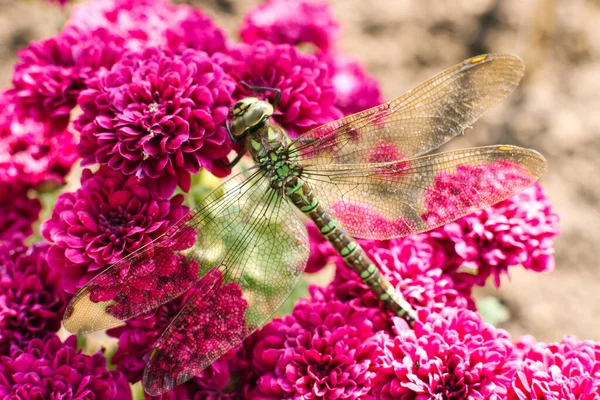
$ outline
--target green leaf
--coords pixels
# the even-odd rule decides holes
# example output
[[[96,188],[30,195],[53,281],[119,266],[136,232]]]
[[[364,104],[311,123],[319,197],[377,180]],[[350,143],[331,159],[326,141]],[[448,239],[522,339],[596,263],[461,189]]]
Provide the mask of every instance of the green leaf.
[[[477,310],[481,315],[484,321],[491,324],[495,326],[507,321],[510,319],[510,312],[508,308],[502,304],[498,298],[491,296],[484,296],[476,299]]]

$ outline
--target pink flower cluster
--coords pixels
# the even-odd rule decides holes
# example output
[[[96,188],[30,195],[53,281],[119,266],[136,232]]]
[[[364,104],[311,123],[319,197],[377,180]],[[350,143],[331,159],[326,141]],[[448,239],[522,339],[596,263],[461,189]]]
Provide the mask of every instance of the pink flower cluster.
[[[29,247],[23,244],[21,240],[17,238],[12,240],[0,241],[0,355],[8,355],[12,346],[24,346],[35,338],[44,338],[47,334],[57,332],[61,325],[62,316],[70,296],[63,291],[63,276],[52,270],[48,265],[45,258],[49,246],[43,243]]]
[[[49,251],[48,260],[52,267],[64,274],[66,281],[66,290],[73,293],[104,268],[120,260],[159,236],[186,213],[188,208],[182,205],[184,196],[178,195],[168,200],[161,200],[154,197],[145,183],[134,177],[126,177],[117,171],[102,166],[95,174],[88,169],[84,170],[81,179],[81,187],[74,193],[63,193],[58,197],[51,218],[42,224],[41,232],[44,238],[53,244]]]
[[[331,9],[326,3],[312,0],[271,0],[257,6],[249,11],[242,23],[240,34],[243,43],[252,44],[267,41],[276,44],[284,44],[297,46],[301,49],[310,50],[327,66],[330,80],[335,92],[335,107],[346,115],[351,114],[381,104],[383,100],[377,81],[368,75],[364,67],[350,56],[342,53],[337,48],[337,40],[339,28]],[[305,129],[292,132],[305,132]]]
[[[337,301],[316,301],[300,300],[296,305],[292,314],[269,323],[257,336],[252,355],[252,366],[258,377],[256,385],[250,393],[250,398],[290,399],[299,397],[306,398],[326,398],[361,399],[370,393],[376,374],[374,366],[383,354],[382,343],[389,337],[384,333],[377,334],[371,318],[376,314],[369,310],[357,310],[349,304]],[[315,292],[315,296],[319,297],[321,293]]]
[[[532,337],[524,337],[517,344],[520,364],[515,375],[510,389],[507,398],[511,400],[548,399],[600,399],[600,344],[592,341],[580,341],[572,336],[567,336],[559,343],[548,344],[542,343],[536,343]]]
[[[229,171],[226,166],[231,144],[224,124],[229,110],[234,83],[205,53],[189,49],[178,56],[171,52],[152,47],[140,53],[128,53],[109,71],[103,71],[94,79],[89,82],[89,87],[78,100],[84,114],[75,122],[82,135],[78,150],[85,166],[97,162],[127,175],[132,175],[139,179],[147,178],[156,184],[156,192],[162,198],[168,198],[178,185],[185,191],[189,191],[191,180],[190,173],[198,173],[201,167],[205,167],[218,176],[225,176]]]
[[[526,337],[514,344],[506,332],[485,323],[476,311],[471,289],[491,278],[499,286],[500,277],[519,265],[536,272],[553,269],[553,239],[558,233],[558,219],[538,184],[509,199],[423,234],[387,241],[359,240],[361,245],[398,292],[402,293],[419,314],[413,329],[387,311],[312,224],[308,226],[311,248],[307,271],[316,272],[330,262],[336,266],[335,279],[326,287],[310,287],[310,299],[299,300],[290,315],[277,318],[240,344],[254,328],[247,319],[253,301],[239,284],[214,269],[210,274],[189,255],[198,233],[190,226],[178,233],[187,240],[176,242],[165,232],[176,223],[187,224],[184,196],[175,191],[190,191],[191,176],[204,168],[218,177],[228,176],[230,152],[241,150],[231,142],[225,125],[233,102],[250,95],[273,101],[273,92],[248,90],[242,83],[281,89],[281,99],[273,117],[293,138],[317,126],[384,102],[378,84],[358,61],[338,50],[339,26],[329,6],[318,0],[270,0],[249,10],[242,24],[240,45],[228,40],[223,30],[201,11],[165,0],[90,0],[73,5],[68,23],[57,35],[31,44],[20,51],[13,75],[13,87],[0,95],[0,379],[0,398],[132,398],[128,383],[139,382],[146,373],[148,388],[158,390],[165,380],[188,381],[160,397],[166,399],[465,399],[600,399],[600,345],[568,337],[558,344],[537,343]],[[117,371],[108,370],[104,354],[84,355],[77,351],[75,336],[61,342],[55,334],[70,296],[113,263],[121,261],[118,274],[135,279],[89,285],[91,302],[107,302],[106,311],[115,317],[139,315],[107,333],[120,341],[111,361]],[[425,201],[425,221],[434,226],[464,200],[454,182],[471,179],[480,196],[502,193],[502,181],[519,182],[520,171],[500,163],[493,168],[461,167],[453,174],[440,174]],[[25,245],[42,208],[38,196],[59,187],[79,157],[84,166],[77,189],[58,195],[48,220],[41,224],[41,234],[48,243]],[[192,288],[180,297],[140,316],[146,305],[173,292],[180,293],[183,286]],[[152,253],[162,261],[141,266],[133,254],[153,241]],[[203,371],[217,348],[230,350]],[[376,149],[373,160],[389,157],[389,148]]]
[[[0,397],[7,399],[22,399],[27,400],[50,399],[93,399],[104,400],[121,399],[126,400],[131,399],[131,392],[124,377],[120,372],[107,370],[105,357],[100,352],[91,356],[85,355],[77,350],[77,340],[75,336],[71,336],[63,343],[55,334],[50,334],[42,339],[35,339],[21,348],[16,346],[12,347],[9,355],[0,357]]]
[[[29,189],[48,190],[64,183],[64,178],[77,158],[73,133],[68,131],[53,132],[49,124],[31,117],[28,112],[19,109],[19,99],[9,92],[0,93],[0,190],[0,202],[11,199],[16,195]]]

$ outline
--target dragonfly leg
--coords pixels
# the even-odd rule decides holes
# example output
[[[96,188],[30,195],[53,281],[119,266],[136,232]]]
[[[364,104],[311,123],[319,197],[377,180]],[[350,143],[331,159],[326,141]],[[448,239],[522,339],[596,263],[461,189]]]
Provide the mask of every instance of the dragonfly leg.
[[[276,96],[275,100],[272,104],[273,108],[277,108],[279,102],[281,98],[281,90],[276,88],[260,86],[252,86],[245,82],[246,81],[241,81],[240,84],[246,88],[246,89],[254,91],[272,91],[276,93]]]
[[[245,154],[246,153],[245,151],[241,151],[230,163],[226,165],[229,168],[233,168],[241,159]]]

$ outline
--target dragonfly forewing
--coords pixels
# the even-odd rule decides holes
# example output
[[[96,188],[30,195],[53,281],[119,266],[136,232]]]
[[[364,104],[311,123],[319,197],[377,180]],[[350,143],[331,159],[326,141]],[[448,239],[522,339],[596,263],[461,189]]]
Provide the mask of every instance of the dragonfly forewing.
[[[417,157],[435,149],[466,130],[486,111],[498,103],[516,88],[524,73],[524,65],[521,59],[513,55],[491,54],[470,58],[443,71],[401,96],[389,102],[324,125],[308,132],[295,141],[291,155],[301,159],[304,165],[354,164],[388,162]]]

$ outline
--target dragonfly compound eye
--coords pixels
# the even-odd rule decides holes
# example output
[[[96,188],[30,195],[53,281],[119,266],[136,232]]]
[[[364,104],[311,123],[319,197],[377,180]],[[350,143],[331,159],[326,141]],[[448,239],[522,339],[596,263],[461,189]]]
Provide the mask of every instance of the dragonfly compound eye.
[[[233,117],[231,125],[232,134],[236,137],[242,137],[246,131],[256,126],[273,115],[274,110],[271,104],[253,97],[252,97],[239,100],[234,106],[232,111]]]

